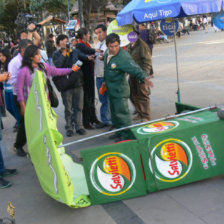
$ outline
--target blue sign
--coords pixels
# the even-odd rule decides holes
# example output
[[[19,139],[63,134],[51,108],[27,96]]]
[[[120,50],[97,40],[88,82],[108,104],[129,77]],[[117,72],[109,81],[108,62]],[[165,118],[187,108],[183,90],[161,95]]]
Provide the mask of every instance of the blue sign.
[[[168,22],[165,21],[167,20],[162,20],[160,24],[160,27],[163,33],[168,36],[172,36],[174,35],[173,22],[174,21]],[[176,32],[177,32],[179,26],[179,22],[175,20],[175,26],[176,30],[175,28]]]
[[[219,12],[221,13],[217,13],[213,15],[212,19],[213,23],[217,28],[222,29],[224,28],[224,12]]]
[[[66,27],[66,30],[74,30],[76,25],[77,25],[77,20],[69,20],[69,22]]]

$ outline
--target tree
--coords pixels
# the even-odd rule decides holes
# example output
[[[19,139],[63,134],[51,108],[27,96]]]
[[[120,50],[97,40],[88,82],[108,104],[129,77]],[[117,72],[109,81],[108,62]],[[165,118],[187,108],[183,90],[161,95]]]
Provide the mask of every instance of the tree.
[[[0,27],[1,31],[5,31],[8,35],[13,36],[15,36],[16,30],[16,26],[15,21],[17,16],[20,11],[24,11],[24,12],[28,10],[29,1],[25,0],[1,0],[0,3]]]
[[[30,0],[30,10],[33,12],[37,11],[41,12],[46,11],[53,14],[54,15],[58,15],[56,14],[63,13],[65,15],[67,15],[67,0],[38,0],[40,1],[34,0]],[[69,0],[69,8],[71,8],[73,4],[74,4],[76,0]]]

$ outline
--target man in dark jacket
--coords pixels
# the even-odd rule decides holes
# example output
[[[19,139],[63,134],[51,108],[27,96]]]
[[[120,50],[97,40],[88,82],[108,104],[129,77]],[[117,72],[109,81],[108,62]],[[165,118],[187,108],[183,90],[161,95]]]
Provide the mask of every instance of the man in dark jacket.
[[[120,128],[125,127],[131,125],[131,120],[130,113],[128,107],[128,99],[130,94],[130,90],[129,85],[126,78],[126,73],[130,74],[137,78],[141,83],[145,83],[150,86],[154,86],[147,74],[138,66],[127,52],[120,47],[120,40],[117,34],[112,33],[106,37],[106,44],[108,48],[105,53],[104,62],[104,76],[107,88],[109,99],[111,112],[112,122],[115,128]],[[132,138],[131,130],[126,130],[116,134],[113,138],[117,138],[118,141]]]
[[[140,83],[139,80],[132,76],[130,76],[130,84],[132,96],[135,105],[136,111],[137,109],[138,114],[135,118],[135,120],[137,120],[145,122],[150,120],[150,100],[149,96],[150,90],[149,86],[145,83]],[[141,39],[140,38],[138,34],[136,33],[138,35],[138,39],[134,42],[129,44],[129,45],[127,49],[129,53],[130,53],[136,64],[138,64],[143,71],[147,74],[150,74],[150,72],[152,65],[152,59],[151,52],[147,44]]]
[[[53,40],[54,35],[53,34],[49,34],[48,39],[45,44],[48,58],[48,61],[51,66],[53,65],[52,57],[54,52],[56,49],[54,42],[54,38]]]
[[[82,118],[83,102],[83,76],[80,70],[77,74],[77,78],[75,83],[67,89],[61,91],[62,98],[65,109],[66,130],[66,134],[69,138],[74,135],[73,128],[73,123],[77,133],[81,135],[87,134],[83,126]],[[88,57],[84,55],[80,55],[74,48],[72,52],[71,49],[67,49],[68,38],[65,34],[60,34],[57,38],[56,42],[60,49],[54,52],[53,57],[53,62],[57,68],[71,68],[74,63],[79,59],[88,60]],[[53,81],[55,82],[56,79],[62,77],[54,77]]]

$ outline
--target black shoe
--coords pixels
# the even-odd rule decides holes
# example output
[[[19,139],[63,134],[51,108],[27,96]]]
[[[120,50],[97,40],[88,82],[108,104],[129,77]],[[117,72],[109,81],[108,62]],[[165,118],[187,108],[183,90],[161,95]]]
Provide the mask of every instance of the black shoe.
[[[74,134],[75,133],[71,130],[67,130],[66,133],[67,138],[68,137],[72,137]]]
[[[75,132],[80,135],[85,135],[86,133],[85,129],[80,129]]]
[[[19,172],[15,169],[4,169],[6,170],[2,173],[1,174],[2,177],[7,177],[12,176],[17,174]]]
[[[112,134],[114,135],[109,136],[109,140],[121,139],[120,138],[117,134]]]
[[[23,148],[16,148],[16,152],[18,156],[22,157],[26,157],[27,153],[25,152]]]
[[[110,124],[101,123],[100,124],[96,124],[96,128],[99,129],[106,127],[110,126],[108,125]]]
[[[122,136],[118,137],[116,140],[115,138],[115,143],[117,143],[130,140],[131,139],[126,138]]]
[[[0,178],[0,188],[3,189],[11,186],[12,184],[8,181],[1,177]]]
[[[116,128],[112,125],[111,125],[108,131],[111,131]]]
[[[87,129],[91,130],[95,129],[93,125],[89,124],[84,125],[84,128]]]

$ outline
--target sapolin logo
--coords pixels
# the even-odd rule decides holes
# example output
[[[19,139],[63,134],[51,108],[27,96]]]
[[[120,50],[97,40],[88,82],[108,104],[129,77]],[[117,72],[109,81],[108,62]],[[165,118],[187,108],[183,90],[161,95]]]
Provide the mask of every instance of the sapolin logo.
[[[192,153],[188,145],[184,142],[178,139],[167,139],[157,144],[153,149],[151,153],[151,157],[149,160],[149,166],[152,173],[155,173],[156,178],[162,181],[167,182],[175,182],[180,180],[184,178],[189,172],[192,166],[193,159],[192,157]]]
[[[128,191],[133,185],[136,179],[136,171],[135,166],[131,159],[125,155],[121,153],[115,152],[111,152],[102,155],[95,160],[92,165],[90,171],[90,178],[93,185],[96,190],[105,195],[110,196],[117,196],[122,194]]]
[[[144,126],[139,128],[138,130],[137,128],[137,133],[140,134],[146,135],[147,134],[155,133],[159,133],[161,132],[173,130],[175,128],[179,126],[179,122],[175,121],[171,121],[167,122],[158,122],[150,124],[144,125]]]

